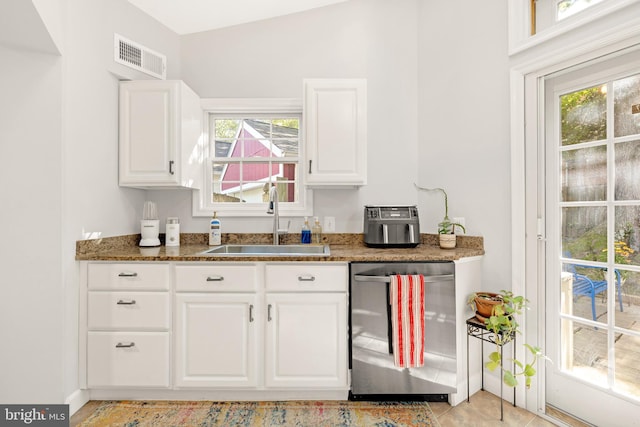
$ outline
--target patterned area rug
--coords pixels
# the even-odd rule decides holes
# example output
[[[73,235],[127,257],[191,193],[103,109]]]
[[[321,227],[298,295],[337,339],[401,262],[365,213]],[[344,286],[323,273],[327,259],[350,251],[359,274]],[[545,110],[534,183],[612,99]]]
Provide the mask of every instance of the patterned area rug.
[[[316,401],[262,402],[217,402],[195,401],[105,401],[87,418],[79,425],[83,427],[106,426],[140,427],[145,426],[180,426],[261,427],[284,426],[311,427],[439,427],[439,423],[426,402],[372,402]]]

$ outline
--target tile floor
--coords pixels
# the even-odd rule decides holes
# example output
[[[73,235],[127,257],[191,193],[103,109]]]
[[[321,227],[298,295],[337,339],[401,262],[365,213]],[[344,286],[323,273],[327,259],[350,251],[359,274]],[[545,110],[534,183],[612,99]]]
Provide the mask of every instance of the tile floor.
[[[431,402],[430,405],[439,422],[442,427],[494,427],[498,426],[511,427],[544,427],[556,425],[524,409],[516,407],[505,401],[503,406],[504,410],[504,421],[500,421],[500,398],[486,391],[480,391],[471,396],[469,404],[465,401],[452,408],[448,403]],[[562,420],[568,425],[575,427],[587,427],[582,424],[575,424]]]
[[[493,427],[497,426],[512,427],[542,427],[553,426],[556,425],[521,408],[514,407],[505,401],[504,408],[504,421],[500,423],[500,399],[496,396],[485,391],[481,391],[471,396],[470,403],[464,402],[455,407],[451,407],[448,403],[431,402],[430,405],[439,422],[442,427]],[[71,417],[70,427],[76,427],[93,412],[100,403],[99,401],[90,401]],[[569,418],[561,419],[565,424],[574,427],[588,427],[583,424]],[[563,414],[558,414],[559,419]]]

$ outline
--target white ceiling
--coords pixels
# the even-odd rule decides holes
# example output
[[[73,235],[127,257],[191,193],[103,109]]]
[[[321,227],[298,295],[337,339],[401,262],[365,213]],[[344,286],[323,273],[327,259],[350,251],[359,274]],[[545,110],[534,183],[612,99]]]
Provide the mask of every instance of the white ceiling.
[[[348,0],[179,0],[127,0],[131,3],[175,32],[180,35],[226,27],[290,14],[346,1]]]

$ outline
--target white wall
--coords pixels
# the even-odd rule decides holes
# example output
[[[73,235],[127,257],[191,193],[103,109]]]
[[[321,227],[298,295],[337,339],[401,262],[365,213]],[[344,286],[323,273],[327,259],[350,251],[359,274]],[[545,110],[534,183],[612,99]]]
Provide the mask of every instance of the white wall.
[[[420,164],[418,172],[420,185],[427,187],[443,187],[449,195],[449,217],[465,217],[468,235],[483,235],[486,254],[483,264],[483,280],[486,290],[511,289],[510,145],[509,134],[509,73],[507,29],[507,2],[485,1],[465,1],[462,8],[458,2],[421,2],[419,45],[419,135],[418,156]],[[419,197],[423,223],[433,229],[445,212],[441,193],[421,193]]]
[[[113,62],[113,32],[118,33],[168,56],[168,78],[179,78],[179,37],[123,0],[58,0],[54,3],[34,3],[35,7],[46,5],[41,16],[47,23],[36,19],[28,21],[54,30],[54,37],[62,57],[32,52],[33,47],[11,48],[0,46],[0,57],[3,65],[0,69],[0,154],[4,164],[0,173],[3,207],[0,211],[0,220],[7,225],[4,245],[0,246],[0,258],[4,267],[0,301],[0,341],[6,344],[0,354],[0,403],[61,403],[78,389],[78,274],[75,260],[75,242],[83,237],[83,232],[97,232],[107,236],[137,233],[145,192],[140,190],[120,189],[117,184],[118,122],[118,79],[123,78],[149,78]],[[3,35],[0,43],[12,39]]]
[[[3,243],[0,247],[0,259],[2,274],[0,285],[0,340],[3,344],[0,353],[0,403],[44,402],[61,402],[62,360],[63,309],[61,240],[62,210],[62,128],[61,117],[62,93],[61,88],[62,70],[61,57],[0,47],[0,94],[0,156],[2,163],[0,170],[0,199],[2,203],[0,222],[3,226]]]
[[[368,82],[368,185],[356,190],[316,190],[314,196],[314,215],[336,217],[337,232],[362,232],[363,205],[368,204],[406,204],[418,201],[413,186],[418,165],[417,153],[417,36],[416,1],[352,0],[347,2],[306,12],[244,25],[181,37],[182,77],[202,98],[223,97],[262,97],[301,98],[303,78],[366,78]],[[191,193],[182,191],[168,192],[152,191],[147,195],[158,204],[160,217],[179,216],[183,232],[206,232],[208,218],[191,218]],[[270,232],[273,218],[265,213],[264,218],[252,219],[222,218],[224,231],[232,232]],[[303,222],[302,218],[292,219],[292,229],[298,232]]]

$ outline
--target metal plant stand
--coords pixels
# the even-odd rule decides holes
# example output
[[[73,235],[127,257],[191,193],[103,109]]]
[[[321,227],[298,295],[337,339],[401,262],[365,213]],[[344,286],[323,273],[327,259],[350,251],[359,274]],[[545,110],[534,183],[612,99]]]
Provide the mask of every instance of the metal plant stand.
[[[495,333],[489,330],[485,324],[474,316],[466,320],[467,330],[467,401],[469,402],[470,387],[469,382],[469,337],[477,338],[481,340],[481,363],[484,354],[483,347],[483,343],[486,341],[496,346]],[[500,406],[501,416],[500,420],[503,421],[503,379],[503,345],[499,345],[501,358],[500,371]],[[511,350],[512,350],[512,359],[515,359],[514,352],[515,351],[516,339],[515,332],[511,332],[511,339],[513,343]],[[484,390],[484,364],[482,364],[481,373],[482,383],[481,390]],[[514,386],[513,394],[513,406],[516,407],[516,390]],[[513,366],[514,373],[516,367],[514,361]],[[500,331],[499,335],[503,335],[504,333]]]

